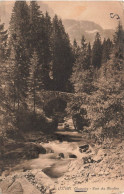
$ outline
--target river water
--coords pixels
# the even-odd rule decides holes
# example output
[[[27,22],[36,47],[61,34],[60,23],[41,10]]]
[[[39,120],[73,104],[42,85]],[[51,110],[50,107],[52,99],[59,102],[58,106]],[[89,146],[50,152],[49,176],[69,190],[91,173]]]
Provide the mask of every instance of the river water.
[[[58,178],[62,176],[65,172],[67,172],[69,164],[73,160],[81,159],[83,155],[85,156],[85,154],[82,155],[82,154],[79,150],[79,146],[85,143],[83,139],[82,140],[82,135],[78,133],[73,131],[69,132],[65,131],[67,132],[59,132],[61,133],[62,137],[63,135],[65,140],[67,136],[68,141],[58,141],[60,140],[51,141],[48,143],[41,143],[41,144],[46,150],[46,154],[41,154],[40,153],[39,158],[28,161],[28,165],[30,168],[31,169],[42,169],[43,172],[51,178]]]

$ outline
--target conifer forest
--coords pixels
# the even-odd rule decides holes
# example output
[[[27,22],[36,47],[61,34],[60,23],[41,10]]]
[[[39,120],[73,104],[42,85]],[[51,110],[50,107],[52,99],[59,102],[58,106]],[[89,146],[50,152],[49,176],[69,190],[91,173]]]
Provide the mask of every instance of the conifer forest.
[[[4,193],[9,194],[31,194],[31,190],[35,194],[54,194],[64,193],[72,194],[76,192],[75,189],[84,189],[83,184],[108,181],[119,181],[119,191],[114,193],[124,192],[124,188],[122,182],[124,179],[124,164],[123,160],[124,156],[123,146],[124,132],[124,31],[122,23],[119,21],[111,38],[101,37],[100,32],[96,32],[93,42],[86,39],[83,33],[80,42],[74,38],[72,42],[69,35],[66,31],[63,21],[58,15],[50,16],[48,12],[43,13],[40,8],[39,4],[35,1],[15,1],[9,22],[9,26],[6,29],[4,21],[0,20],[0,190],[0,194]],[[115,190],[108,189],[104,194],[112,194]],[[87,194],[96,193],[91,191],[87,186]],[[113,187],[117,186],[116,183]]]

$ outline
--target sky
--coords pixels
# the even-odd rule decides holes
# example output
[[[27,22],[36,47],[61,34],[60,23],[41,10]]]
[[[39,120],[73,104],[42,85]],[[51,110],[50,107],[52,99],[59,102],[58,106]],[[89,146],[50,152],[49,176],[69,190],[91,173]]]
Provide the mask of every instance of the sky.
[[[49,6],[49,8],[53,10],[53,12],[63,19],[67,19],[84,20],[92,21],[102,26],[102,28],[107,29],[115,29],[119,20],[116,19],[116,17],[112,18],[110,17],[110,13],[117,14],[118,14],[122,23],[124,23],[124,6],[122,6],[122,3],[118,1],[42,1]],[[6,15],[11,13],[11,11],[13,3],[12,1],[0,1],[0,8],[3,9],[3,4],[4,6]]]
[[[66,19],[86,20],[93,21],[102,26],[103,28],[108,29],[115,29],[116,25],[117,26],[118,21],[115,16],[113,19],[110,17],[110,13],[118,14],[120,16],[120,20],[123,20],[122,23],[124,20],[124,9],[122,8],[122,4],[121,2],[113,1],[100,1],[102,2],[94,1],[58,1],[50,1],[48,2],[44,2],[52,8],[54,12],[60,16],[61,18]]]

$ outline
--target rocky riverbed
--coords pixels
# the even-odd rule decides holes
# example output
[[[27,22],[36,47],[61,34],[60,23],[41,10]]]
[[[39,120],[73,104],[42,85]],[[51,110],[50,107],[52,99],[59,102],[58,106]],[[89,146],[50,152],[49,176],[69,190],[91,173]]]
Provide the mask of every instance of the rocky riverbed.
[[[55,140],[45,141],[41,143],[40,141],[35,142],[25,143],[25,146],[21,147],[17,144],[17,148],[13,150],[14,155],[10,152],[6,155],[11,158],[11,160],[21,159],[19,164],[14,165],[7,169],[2,172],[0,179],[0,187],[3,194],[50,194],[54,193],[59,194],[72,194],[76,192],[86,192],[89,194],[95,193],[96,194],[120,194],[124,193],[124,188],[123,184],[124,180],[124,142],[116,139],[112,140],[106,140],[102,145],[94,144],[90,139],[90,141],[86,138],[85,134],[79,134],[76,132],[67,132],[61,132],[56,134],[59,140]],[[23,152],[23,158],[20,156]],[[27,156],[31,156],[28,159]]]

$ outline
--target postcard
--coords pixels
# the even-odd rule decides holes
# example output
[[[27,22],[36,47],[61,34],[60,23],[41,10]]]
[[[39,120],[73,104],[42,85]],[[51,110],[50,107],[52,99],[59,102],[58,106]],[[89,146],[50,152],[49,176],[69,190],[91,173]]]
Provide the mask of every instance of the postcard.
[[[97,194],[124,194],[124,5],[123,1],[50,1],[3,1],[0,1],[0,194],[74,194],[78,193]]]

